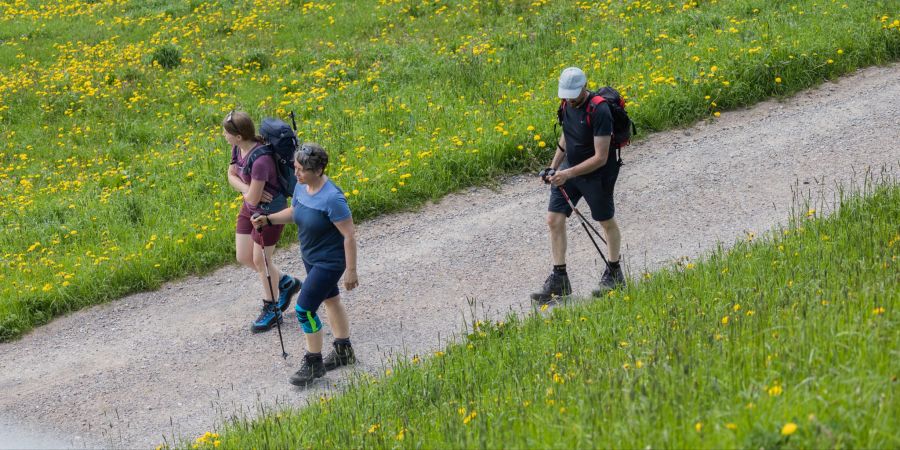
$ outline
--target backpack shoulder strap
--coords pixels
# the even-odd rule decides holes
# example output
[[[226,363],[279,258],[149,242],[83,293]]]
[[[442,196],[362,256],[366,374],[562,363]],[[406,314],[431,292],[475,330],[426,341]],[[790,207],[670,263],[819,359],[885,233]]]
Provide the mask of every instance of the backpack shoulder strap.
[[[557,111],[558,125],[562,125],[563,121],[564,113],[565,115],[566,100],[562,99],[561,98],[560,103],[560,104]]]
[[[591,124],[591,116],[594,111],[598,105],[606,101],[606,100],[602,95],[598,94],[594,94],[589,100],[589,102],[586,108],[587,118],[587,122],[590,127]]]
[[[596,106],[606,101],[606,100],[603,96],[598,94],[595,94],[589,99],[589,103],[586,109],[588,113],[592,113]]]
[[[249,156],[244,171],[246,173],[250,173],[252,168],[253,163],[260,157],[267,155],[271,155],[274,151],[270,144],[261,144],[254,149]]]

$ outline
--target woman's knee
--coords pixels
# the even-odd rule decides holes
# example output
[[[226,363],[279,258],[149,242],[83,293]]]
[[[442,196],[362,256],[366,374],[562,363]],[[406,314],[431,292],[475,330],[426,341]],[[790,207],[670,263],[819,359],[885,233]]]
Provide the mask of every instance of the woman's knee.
[[[258,271],[262,272],[265,268],[266,261],[263,257],[262,252],[258,251],[253,252],[251,263],[250,267],[255,269]]]
[[[255,268],[255,267],[252,255],[248,252],[243,252],[239,249],[235,254],[237,262],[242,265],[247,266],[245,267]]]

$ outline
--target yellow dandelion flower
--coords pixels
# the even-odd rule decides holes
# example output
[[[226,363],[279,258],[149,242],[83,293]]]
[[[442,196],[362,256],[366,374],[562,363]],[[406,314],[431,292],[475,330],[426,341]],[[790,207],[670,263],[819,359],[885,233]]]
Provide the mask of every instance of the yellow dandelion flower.
[[[733,423],[726,423],[725,427],[730,430],[735,431],[733,430],[737,430],[737,425]]]
[[[204,235],[202,233],[198,233],[195,235],[195,239],[199,240],[203,239]]]
[[[780,84],[782,81],[781,77],[776,77],[775,80],[774,80],[776,84]]]
[[[791,422],[788,422],[783,426],[781,430],[781,434],[785,436],[788,436],[796,432],[798,427],[795,423]]]
[[[703,423],[701,422],[696,422],[694,426],[695,430],[699,433],[701,432],[703,427]]]

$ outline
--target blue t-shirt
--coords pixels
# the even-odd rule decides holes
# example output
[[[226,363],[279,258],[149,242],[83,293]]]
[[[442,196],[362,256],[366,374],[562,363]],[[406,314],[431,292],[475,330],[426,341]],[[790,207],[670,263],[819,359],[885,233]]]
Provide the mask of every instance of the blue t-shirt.
[[[347,219],[352,216],[344,194],[329,178],[321,189],[314,195],[308,194],[306,185],[297,183],[292,199],[293,220],[298,226],[298,239],[300,244],[303,261],[308,264],[330,270],[344,270],[346,266],[343,236],[334,224]]]

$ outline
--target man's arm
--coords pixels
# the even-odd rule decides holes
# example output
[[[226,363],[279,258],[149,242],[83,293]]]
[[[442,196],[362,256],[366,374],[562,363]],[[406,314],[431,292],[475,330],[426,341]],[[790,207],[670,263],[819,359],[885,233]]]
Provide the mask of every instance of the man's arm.
[[[553,185],[560,186],[573,177],[583,175],[594,171],[605,165],[608,158],[611,136],[594,136],[593,141],[595,150],[595,154],[581,163],[575,166],[562,171],[558,171],[550,180]],[[562,153],[557,149],[557,154]]]
[[[595,171],[606,164],[608,157],[611,137],[609,135],[605,136],[594,136],[593,141],[595,152],[590,158],[575,166],[566,170],[571,172],[571,177],[583,175]]]

